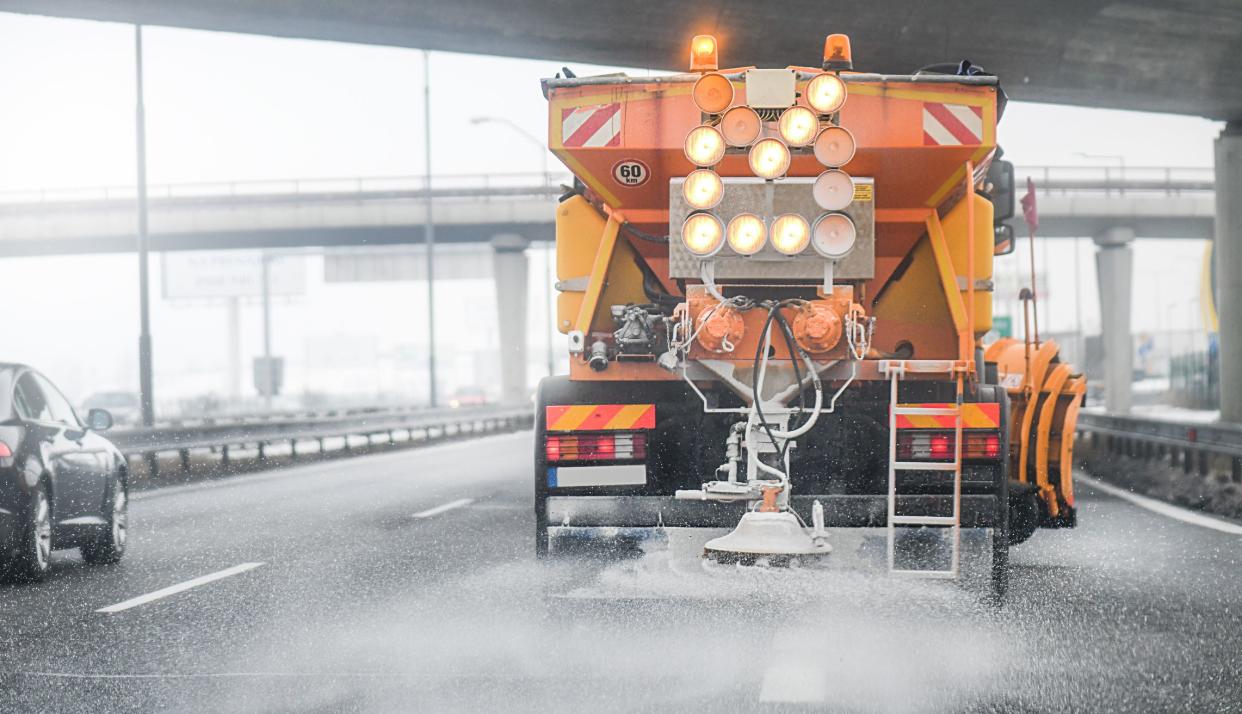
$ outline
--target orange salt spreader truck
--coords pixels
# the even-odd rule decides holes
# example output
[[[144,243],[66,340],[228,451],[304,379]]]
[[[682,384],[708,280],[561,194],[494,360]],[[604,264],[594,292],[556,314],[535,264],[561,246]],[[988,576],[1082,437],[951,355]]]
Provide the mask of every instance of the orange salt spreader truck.
[[[648,77],[559,77],[542,81],[549,104],[549,147],[576,175],[556,209],[557,323],[570,342],[570,374],[543,380],[538,393],[535,469],[536,552],[544,557],[567,537],[627,539],[694,531],[704,555],[716,561],[833,564],[862,559],[905,574],[958,579],[966,545],[988,556],[982,570],[997,595],[1006,588],[1009,546],[1029,538],[1037,527],[1074,526],[1071,445],[1085,381],[1060,361],[1054,342],[1002,340],[984,348],[981,337],[992,328],[992,257],[1012,250],[1013,168],[997,158],[996,126],[1005,101],[997,79],[964,62],[899,76],[854,72],[848,37],[828,36],[821,67],[718,69],[716,39],[702,34],[691,42],[690,73]]]

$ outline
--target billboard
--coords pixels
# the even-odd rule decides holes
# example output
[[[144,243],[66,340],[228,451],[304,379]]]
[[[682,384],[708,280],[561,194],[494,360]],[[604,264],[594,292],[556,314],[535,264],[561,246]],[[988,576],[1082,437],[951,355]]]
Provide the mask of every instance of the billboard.
[[[161,254],[161,280],[163,298],[170,299],[252,298],[262,296],[263,253],[259,251],[196,251],[192,252],[166,252]],[[270,295],[287,297],[306,293],[306,264],[303,255],[271,255],[269,269]]]

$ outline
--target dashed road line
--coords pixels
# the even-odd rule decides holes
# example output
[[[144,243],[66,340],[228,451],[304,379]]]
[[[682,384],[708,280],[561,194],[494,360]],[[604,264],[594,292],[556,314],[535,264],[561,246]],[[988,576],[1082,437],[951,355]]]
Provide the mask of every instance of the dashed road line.
[[[249,571],[264,565],[261,561],[242,564],[190,580],[96,610],[96,612],[111,614],[120,612],[177,594],[193,588]]]
[[[467,506],[474,502],[474,498],[462,498],[414,514],[414,518],[422,519],[432,517],[451,510]]]

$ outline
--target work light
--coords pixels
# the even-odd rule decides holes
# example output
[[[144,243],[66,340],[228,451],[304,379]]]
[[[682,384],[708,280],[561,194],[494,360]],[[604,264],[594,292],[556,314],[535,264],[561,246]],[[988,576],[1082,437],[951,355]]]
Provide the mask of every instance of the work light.
[[[807,85],[805,92],[808,103],[816,111],[822,114],[830,114],[839,110],[846,100],[847,92],[844,81],[837,74],[827,73],[822,73],[810,80]]]
[[[758,138],[762,127],[762,123],[760,117],[756,111],[746,106],[734,106],[724,113],[720,123],[720,129],[726,141],[730,146],[739,147],[748,146]]]
[[[732,84],[726,77],[718,73],[707,73],[698,79],[693,88],[692,95],[695,103],[701,111],[711,114],[718,114],[725,111],[732,102],[734,92]]]
[[[856,239],[856,228],[854,223],[847,215],[840,213],[827,213],[817,219],[812,232],[812,245],[821,256],[833,260],[839,260],[849,253],[854,246]]]
[[[710,169],[697,169],[688,175],[682,185],[683,196],[687,204],[695,209],[704,210],[714,208],[720,201],[723,194],[723,185],[720,176]]]
[[[790,164],[790,152],[783,142],[775,138],[767,138],[759,141],[751,149],[749,155],[749,163],[751,171],[757,176],[766,179],[775,179],[785,174]]]
[[[762,219],[752,213],[743,213],[733,218],[729,223],[726,234],[728,244],[733,251],[742,255],[751,255],[761,250],[766,238],[766,227]]]
[[[686,157],[697,166],[708,167],[712,166],[719,162],[724,156],[726,147],[723,137],[715,128],[707,126],[701,126],[691,130],[686,139],[684,149]]]
[[[845,209],[853,200],[854,187],[851,177],[843,171],[836,169],[829,169],[820,174],[815,180],[812,189],[813,198],[820,207],[829,211],[839,211]]]
[[[815,133],[818,126],[818,120],[814,113],[802,106],[794,106],[784,111],[779,119],[778,128],[780,136],[789,146],[800,147],[811,144],[815,137]]]
[[[801,253],[808,245],[810,238],[810,227],[806,219],[797,214],[786,214],[777,218],[773,224],[771,240],[773,247],[782,254],[791,256]]]
[[[699,257],[709,257],[718,251],[722,245],[724,229],[719,219],[708,213],[694,213],[687,218],[682,227],[682,239],[684,244],[689,251]]]
[[[814,141],[814,153],[817,160],[825,166],[834,168],[845,165],[853,158],[856,148],[856,143],[851,133],[845,128],[838,126],[830,126],[821,131]]]

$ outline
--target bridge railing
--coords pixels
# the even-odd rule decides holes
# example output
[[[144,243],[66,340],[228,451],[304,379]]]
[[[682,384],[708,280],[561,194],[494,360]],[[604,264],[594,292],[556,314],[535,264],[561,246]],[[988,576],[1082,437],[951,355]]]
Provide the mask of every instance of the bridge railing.
[[[384,177],[341,177],[154,184],[148,187],[148,196],[154,203],[228,200],[232,202],[263,201],[412,199],[426,197],[428,189],[424,176],[388,176]],[[1087,191],[1122,194],[1129,192],[1159,192],[1172,195],[1214,190],[1214,169],[1209,167],[1096,166],[1016,166],[1015,171],[1019,193],[1028,176],[1034,180],[1038,191],[1046,193]],[[469,198],[474,200],[520,196],[547,196],[559,194],[560,186],[572,182],[571,174],[561,172],[537,173],[506,173],[437,175],[432,177],[430,192],[434,198]],[[97,187],[44,189],[0,192],[0,206],[82,203],[108,203],[137,200],[134,185]]]
[[[381,198],[389,197],[414,198],[427,196],[427,182],[424,176],[387,176],[383,177],[339,177],[296,179],[277,179],[159,184],[148,185],[148,198],[154,202],[184,199],[269,199],[273,197],[321,199],[326,196]],[[436,174],[431,181],[431,194],[435,197],[469,196],[473,198],[506,195],[552,195],[560,192],[560,186],[572,181],[571,174],[554,172],[544,173]],[[74,187],[0,192],[0,205],[135,201],[138,189],[132,185],[118,186]]]
[[[1173,195],[1189,192],[1214,191],[1215,173],[1213,167],[1106,166],[1021,166],[1014,166],[1018,193],[1024,192],[1025,181],[1028,176],[1034,181],[1037,191],[1044,193],[1066,193],[1084,191],[1103,192],[1107,194],[1124,194],[1128,192],[1156,192]]]

